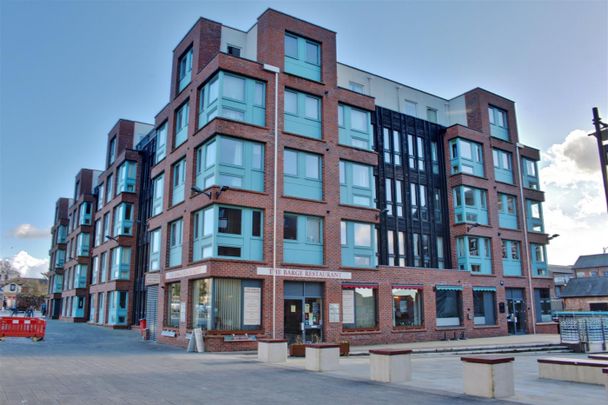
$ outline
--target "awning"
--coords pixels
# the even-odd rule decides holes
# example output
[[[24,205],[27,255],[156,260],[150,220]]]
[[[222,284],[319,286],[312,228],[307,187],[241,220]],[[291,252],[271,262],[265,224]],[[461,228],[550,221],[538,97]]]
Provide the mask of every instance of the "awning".
[[[343,283],[341,288],[348,289],[365,288],[372,289],[376,289],[378,288],[378,284],[366,283]]]
[[[478,286],[480,287],[474,286],[473,289],[473,291],[493,292],[496,292],[496,287],[488,287]]]
[[[460,286],[440,285],[436,285],[436,290],[449,291],[462,291],[464,287]]]
[[[398,284],[396,285],[392,285],[392,289],[409,289],[422,290],[424,286],[420,285],[412,285]]]

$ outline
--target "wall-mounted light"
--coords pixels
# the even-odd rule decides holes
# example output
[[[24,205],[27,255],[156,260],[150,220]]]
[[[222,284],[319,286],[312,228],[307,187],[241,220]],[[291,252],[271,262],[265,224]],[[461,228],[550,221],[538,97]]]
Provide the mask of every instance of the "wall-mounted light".
[[[192,186],[191,188],[191,192],[198,194],[202,194],[206,195],[210,200],[212,196],[211,192],[206,192],[195,186]]]

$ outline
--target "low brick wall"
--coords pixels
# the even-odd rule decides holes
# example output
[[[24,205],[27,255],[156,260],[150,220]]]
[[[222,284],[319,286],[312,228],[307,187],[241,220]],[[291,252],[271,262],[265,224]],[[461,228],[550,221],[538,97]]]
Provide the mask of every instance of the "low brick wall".
[[[550,322],[552,323],[546,323],[536,324],[536,332],[542,334],[557,334],[558,332],[558,324],[554,322]]]

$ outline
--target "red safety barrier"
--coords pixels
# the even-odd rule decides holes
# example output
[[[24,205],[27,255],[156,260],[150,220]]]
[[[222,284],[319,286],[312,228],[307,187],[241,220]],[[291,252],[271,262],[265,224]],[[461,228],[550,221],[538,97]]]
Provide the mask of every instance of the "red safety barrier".
[[[21,337],[32,338],[32,340],[37,341],[41,340],[45,337],[46,320],[37,318],[21,317],[0,317],[0,338],[9,337]]]

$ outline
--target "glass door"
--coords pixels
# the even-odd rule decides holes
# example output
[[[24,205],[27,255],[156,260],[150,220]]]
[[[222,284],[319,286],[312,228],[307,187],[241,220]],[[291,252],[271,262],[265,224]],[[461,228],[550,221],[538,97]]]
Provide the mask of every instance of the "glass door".
[[[284,299],[284,333],[285,339],[287,339],[289,344],[295,342],[298,337],[303,338],[303,299]]]
[[[321,312],[322,302],[321,298],[305,298],[304,309],[304,341],[307,343],[322,342],[322,310]]]
[[[525,301],[518,299],[507,299],[508,319],[508,334],[525,334]]]

